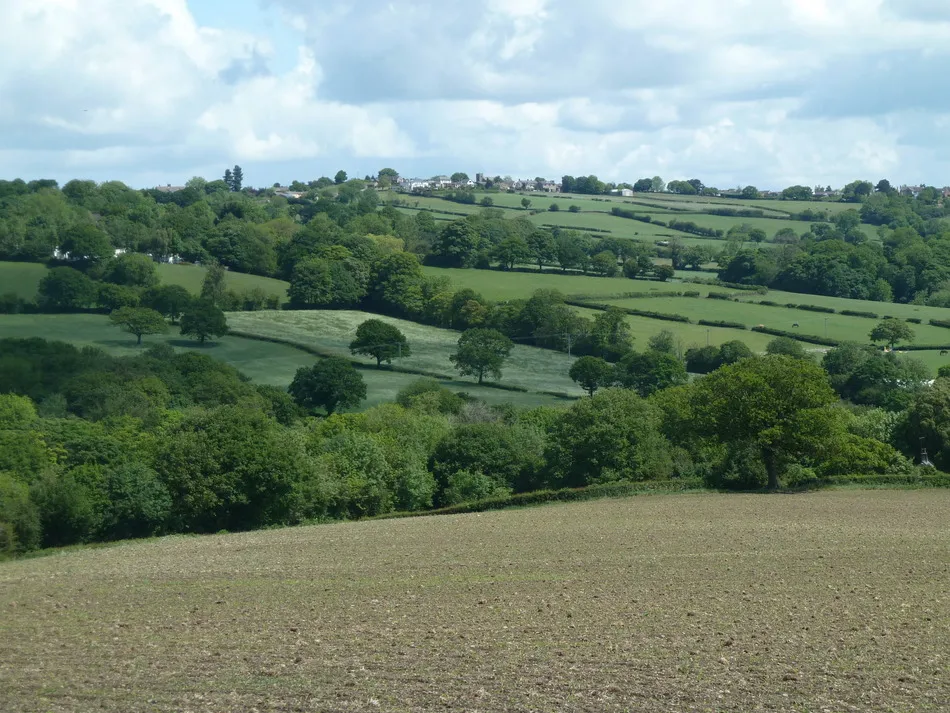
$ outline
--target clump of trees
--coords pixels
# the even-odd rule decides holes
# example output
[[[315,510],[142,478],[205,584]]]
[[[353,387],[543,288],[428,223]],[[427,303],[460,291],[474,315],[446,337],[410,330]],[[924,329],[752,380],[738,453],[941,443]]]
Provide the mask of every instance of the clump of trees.
[[[168,533],[237,530],[323,519],[363,517],[401,510],[416,510],[512,493],[622,481],[679,479],[720,488],[774,488],[844,473],[910,473],[922,439],[938,468],[950,465],[950,391],[947,376],[906,388],[914,368],[900,356],[850,344],[829,351],[821,362],[786,352],[786,345],[776,339],[768,356],[746,355],[688,383],[681,377],[675,340],[671,334],[654,337],[645,353],[628,352],[615,366],[595,356],[579,359],[572,370],[591,394],[566,407],[491,407],[423,378],[409,386],[392,402],[354,413],[367,394],[359,370],[343,358],[320,359],[297,374],[289,390],[253,385],[237,371],[198,352],[177,353],[160,344],[131,357],[114,358],[98,351],[40,339],[0,340],[0,533],[0,555],[14,555],[40,547]]]

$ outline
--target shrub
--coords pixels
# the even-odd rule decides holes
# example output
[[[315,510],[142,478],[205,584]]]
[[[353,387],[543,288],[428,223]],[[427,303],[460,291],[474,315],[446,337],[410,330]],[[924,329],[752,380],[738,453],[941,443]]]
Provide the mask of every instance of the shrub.
[[[698,291],[684,291],[682,294],[683,297],[699,298],[702,294]]]
[[[805,335],[785,330],[761,326],[751,327],[751,331],[776,336],[782,336],[809,343],[827,346],[839,346],[841,342],[835,339],[822,337],[815,335]]]
[[[921,324],[922,321],[921,318],[906,318],[906,322],[914,324]]]
[[[769,300],[763,300],[758,302],[759,305],[776,307],[781,306],[777,302]]]
[[[840,313],[841,315],[858,317],[867,318],[878,319],[879,315],[873,312],[868,311],[850,310],[841,310]]]
[[[715,327],[731,328],[744,330],[749,328],[745,324],[741,323],[722,320],[701,320],[697,320],[699,325]]]
[[[399,391],[396,397],[396,402],[406,408],[417,409],[429,413],[458,414],[462,408],[464,401],[461,397],[441,385],[437,380],[430,378],[423,378],[412,382]]]
[[[729,293],[711,292],[706,297],[710,299],[729,300],[733,300],[733,295]]]
[[[448,477],[446,486],[443,496],[443,501],[449,506],[493,498],[505,498],[511,495],[511,489],[498,483],[495,479],[488,477],[479,471],[459,470]]]
[[[929,324],[933,326],[950,329],[950,320],[940,320],[930,319]]]
[[[7,473],[0,471],[0,556],[18,554],[38,548],[41,542],[41,526],[39,512],[30,498],[28,486]]]
[[[793,307],[800,310],[815,312],[834,314],[836,310],[832,308],[823,306],[804,304],[800,304],[798,305],[788,305],[789,307]]]

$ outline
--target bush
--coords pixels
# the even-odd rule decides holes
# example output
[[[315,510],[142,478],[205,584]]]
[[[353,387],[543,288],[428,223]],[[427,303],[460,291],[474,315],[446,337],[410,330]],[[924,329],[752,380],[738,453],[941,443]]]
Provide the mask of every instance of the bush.
[[[867,318],[878,319],[879,315],[873,312],[868,311],[850,310],[841,310],[840,313],[841,315],[858,317]],[[919,324],[920,320],[917,320]]]
[[[763,300],[758,302],[759,305],[776,307],[781,306],[777,302],[769,300]]]
[[[921,318],[906,318],[906,322],[914,324],[921,324],[922,321]]]
[[[670,313],[663,313],[647,310],[641,310],[633,308],[618,307],[602,303],[587,302],[582,300],[565,300],[564,303],[568,305],[604,311],[608,309],[617,309],[627,314],[655,319],[685,323],[690,323],[690,319],[682,315]]]
[[[28,486],[14,478],[11,474],[0,472],[0,557],[19,554],[38,548],[41,543],[41,524],[38,510],[30,498]]]
[[[505,498],[511,495],[511,489],[499,484],[496,480],[485,475],[479,471],[460,470],[448,477],[445,491],[442,499],[448,506],[493,498]]]
[[[776,336],[782,336],[809,343],[827,346],[838,346],[842,343],[839,340],[812,335],[805,335],[785,330],[772,328],[761,326],[751,327],[751,331]]]
[[[573,213],[577,213],[581,210],[579,206],[577,205],[571,205],[568,210]]]
[[[430,413],[458,414],[465,402],[462,398],[441,385],[437,380],[430,378],[423,378],[410,383],[397,393],[396,402],[406,408],[415,409]]]
[[[71,472],[60,475],[49,473],[34,483],[31,489],[31,498],[36,505],[42,525],[44,547],[63,546],[87,541],[92,538],[99,524],[95,509],[93,495],[87,487],[79,483]]]
[[[706,298],[715,299],[731,301],[733,299],[733,295],[729,293],[724,293],[714,292],[710,291]]]
[[[815,312],[832,314],[836,313],[836,310],[832,308],[822,306],[805,304],[790,304],[792,303],[786,305],[787,307],[807,311]]]
[[[722,320],[701,320],[697,320],[699,325],[715,327],[731,328],[738,329],[749,329],[746,325],[741,323]]]
[[[694,291],[690,290],[692,291],[684,291],[682,294],[683,297],[697,298],[701,296],[701,293],[698,291]]]
[[[930,319],[929,324],[933,326],[950,329],[950,320],[940,320]]]

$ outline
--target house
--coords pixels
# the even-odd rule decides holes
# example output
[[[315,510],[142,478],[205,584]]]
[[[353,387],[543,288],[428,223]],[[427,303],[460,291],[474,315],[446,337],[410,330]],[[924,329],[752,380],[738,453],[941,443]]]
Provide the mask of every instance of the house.
[[[557,193],[561,191],[561,184],[553,182],[548,181],[543,184],[542,189],[544,192],[551,193]]]
[[[180,255],[176,254],[170,255],[163,255],[149,254],[153,261],[166,264],[180,264],[183,260]]]
[[[634,193],[631,189],[625,188],[615,189],[611,191],[611,195],[618,195],[624,197],[633,197]]]
[[[185,186],[174,186],[170,184],[166,184],[165,186],[158,186],[153,189],[165,193],[171,193],[180,191],[185,189]]]

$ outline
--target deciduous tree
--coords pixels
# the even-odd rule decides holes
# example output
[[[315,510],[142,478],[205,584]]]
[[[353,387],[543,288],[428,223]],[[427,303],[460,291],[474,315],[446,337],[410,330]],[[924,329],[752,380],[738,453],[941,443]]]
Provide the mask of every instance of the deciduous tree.
[[[777,489],[784,466],[806,455],[818,452],[830,432],[827,427],[832,416],[826,408],[837,400],[824,371],[816,364],[782,355],[745,359],[717,370],[697,383],[693,401],[698,432],[717,438],[723,443],[735,447],[753,446],[758,450],[767,469],[769,488]]]
[[[313,367],[302,367],[298,369],[288,390],[298,405],[307,409],[324,408],[329,416],[341,408],[357,407],[366,397],[366,386],[362,376],[348,360],[338,357],[330,357],[319,360]]]
[[[600,388],[610,386],[614,379],[614,367],[602,358],[590,356],[583,356],[576,360],[570,367],[569,376],[574,381],[591,396]]]
[[[228,331],[227,321],[223,312],[212,303],[205,301],[198,301],[190,306],[181,319],[180,334],[194,336],[203,345],[208,338],[226,335]]]
[[[411,355],[411,349],[405,335],[395,326],[378,319],[370,319],[360,324],[356,333],[356,337],[349,345],[351,353],[370,356],[376,359],[378,368],[384,360],[390,365],[393,358],[404,358]]]
[[[913,342],[915,338],[914,330],[905,322],[897,318],[888,317],[882,320],[872,329],[869,335],[872,342],[884,342],[891,350],[899,342]]]
[[[138,307],[122,307],[112,312],[109,316],[111,322],[137,337],[137,344],[141,345],[143,335],[160,334],[168,332],[168,325],[163,315],[153,309]]]
[[[450,360],[454,363],[460,374],[465,375],[477,376],[479,385],[483,380],[486,375],[501,379],[501,367],[510,354],[513,345],[510,339],[496,330],[492,329],[477,328],[468,330],[459,338],[456,353],[450,356]]]

